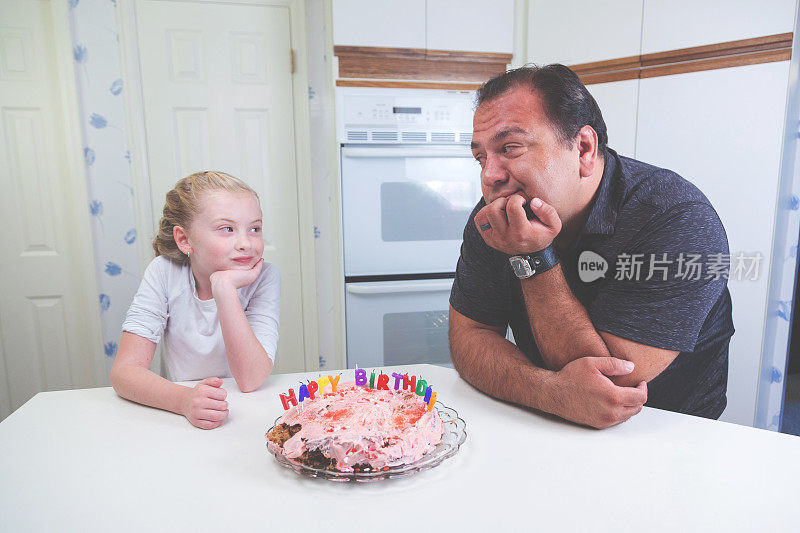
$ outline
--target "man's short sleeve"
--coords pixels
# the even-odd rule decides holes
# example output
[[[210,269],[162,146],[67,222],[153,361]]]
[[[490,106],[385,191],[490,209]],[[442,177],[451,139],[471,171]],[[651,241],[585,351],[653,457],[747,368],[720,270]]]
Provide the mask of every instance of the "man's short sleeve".
[[[156,257],[145,270],[141,284],[126,315],[122,330],[141,336],[157,344],[163,335],[166,327],[169,314],[168,309],[167,281],[170,267],[169,260],[163,257]]]
[[[609,260],[613,277],[607,281],[589,307],[588,312],[595,328],[636,342],[664,349],[680,351],[694,351],[702,325],[726,287],[729,268],[729,252],[726,234],[718,215],[710,205],[702,202],[678,204],[650,220],[637,234],[630,245],[630,251]],[[637,263],[641,265],[638,273],[635,268]]]
[[[450,297],[450,305],[461,314],[473,320],[486,325],[504,327],[508,325],[508,289],[504,276],[504,269],[509,267],[504,259],[498,261],[498,252],[486,245],[474,224],[474,216],[485,204],[481,201],[473,211],[465,227],[463,241]]]
[[[255,336],[274,364],[278,341],[281,279],[278,269],[273,264],[264,263],[264,267],[257,280],[255,289],[244,310],[249,324]]]

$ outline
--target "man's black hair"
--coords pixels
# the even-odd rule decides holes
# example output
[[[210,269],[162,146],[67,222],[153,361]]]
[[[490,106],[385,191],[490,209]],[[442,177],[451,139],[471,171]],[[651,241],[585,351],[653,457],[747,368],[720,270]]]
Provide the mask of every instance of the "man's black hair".
[[[477,91],[476,108],[486,102],[492,101],[512,89],[519,87],[527,88],[541,98],[546,115],[561,140],[569,146],[573,146],[574,140],[583,126],[590,125],[598,135],[598,152],[605,158],[608,141],[607,129],[598,105],[576,74],[569,68],[561,64],[550,64],[544,66],[528,65],[505,72],[485,82]]]

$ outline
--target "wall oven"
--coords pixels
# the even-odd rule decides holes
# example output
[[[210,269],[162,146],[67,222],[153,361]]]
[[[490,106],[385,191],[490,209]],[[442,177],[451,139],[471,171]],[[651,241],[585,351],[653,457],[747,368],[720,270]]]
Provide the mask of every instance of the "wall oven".
[[[342,212],[347,360],[348,367],[371,367],[420,363],[450,364],[447,334],[448,298],[459,253],[464,226],[472,209],[480,198],[480,169],[470,152],[474,93],[464,91],[389,89],[337,88],[337,133],[340,144]]]

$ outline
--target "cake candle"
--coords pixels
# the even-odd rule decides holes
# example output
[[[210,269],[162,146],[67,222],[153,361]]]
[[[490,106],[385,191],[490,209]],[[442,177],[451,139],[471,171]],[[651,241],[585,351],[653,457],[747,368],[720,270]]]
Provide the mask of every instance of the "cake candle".
[[[389,376],[381,372],[379,376],[378,375],[377,386],[376,388],[379,389],[389,390],[388,384],[389,380]]]
[[[306,384],[301,384],[301,385],[298,392],[298,401],[302,403],[305,399],[311,397],[309,390]]]
[[[318,384],[317,382],[312,380],[308,383],[307,387],[310,399],[315,399],[315,394],[318,390]]]
[[[433,392],[429,401],[428,404],[427,411],[431,411],[436,402],[437,393]]]
[[[334,376],[330,376],[329,374],[328,378],[331,385],[332,390],[332,394],[337,392],[338,381],[339,382],[341,376],[340,375]]]
[[[318,387],[318,391],[323,397],[325,393],[325,388],[329,383],[329,377],[327,376],[321,376],[317,379]]]
[[[287,394],[280,393],[279,396],[281,400],[283,406],[286,411],[290,408],[289,403],[295,406],[298,404],[295,394],[294,390],[290,388]]]

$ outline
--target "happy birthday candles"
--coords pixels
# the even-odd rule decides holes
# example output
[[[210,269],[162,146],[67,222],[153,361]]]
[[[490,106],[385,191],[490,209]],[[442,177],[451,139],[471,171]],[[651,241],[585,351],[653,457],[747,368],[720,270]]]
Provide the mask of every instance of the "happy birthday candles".
[[[367,378],[367,370],[356,368],[355,373],[355,386],[379,390],[392,390],[397,391],[401,389],[411,392],[421,397],[427,405],[427,410],[431,411],[436,402],[437,394],[428,384],[426,380],[404,374],[393,372],[390,376],[380,372],[376,375],[374,369]],[[296,395],[294,389],[289,389],[287,393],[280,393],[279,397],[284,409],[288,410],[292,406],[299,406],[306,399],[314,400],[317,395],[322,396],[336,392],[341,375],[333,376],[327,375],[300,385]],[[330,387],[330,392],[326,391],[326,387]]]

